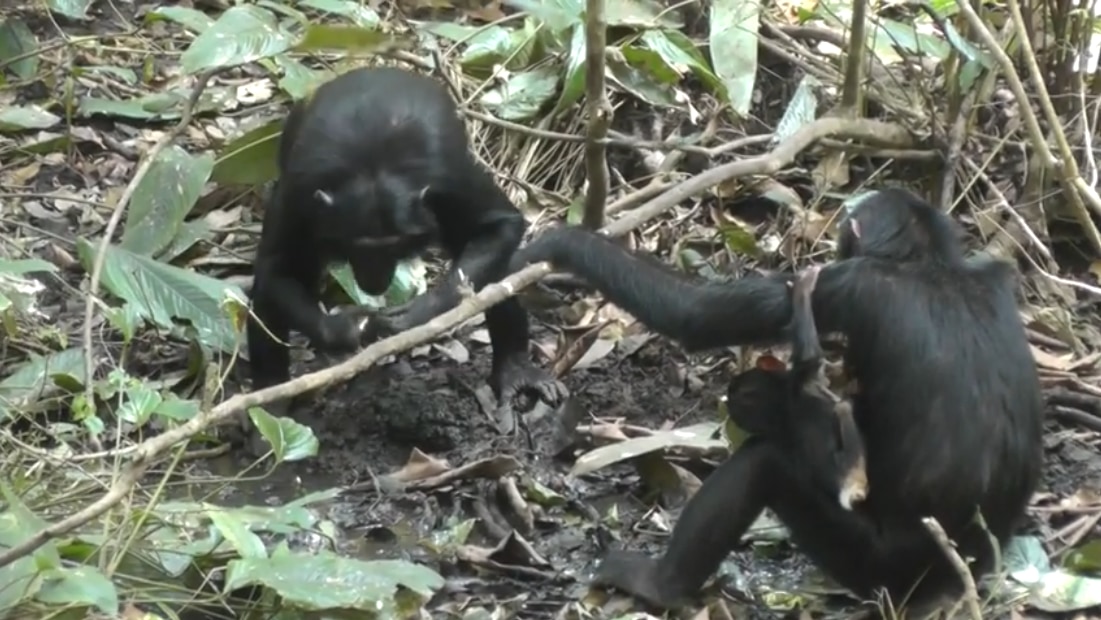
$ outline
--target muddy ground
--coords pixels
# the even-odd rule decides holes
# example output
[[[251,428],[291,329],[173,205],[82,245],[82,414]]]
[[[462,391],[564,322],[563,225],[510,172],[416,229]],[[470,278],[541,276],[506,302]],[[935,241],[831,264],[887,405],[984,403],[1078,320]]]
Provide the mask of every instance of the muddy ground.
[[[589,573],[606,548],[622,545],[658,552],[665,536],[639,520],[654,503],[637,497],[643,490],[635,468],[620,464],[580,478],[568,477],[571,453],[555,459],[554,429],[543,422],[529,434],[500,436],[472,391],[484,387],[490,364],[490,349],[469,340],[470,327],[454,336],[470,350],[470,361],[460,364],[436,352],[417,356],[403,355],[349,382],[303,399],[294,409],[294,418],[312,427],[320,442],[320,455],[305,462],[283,464],[262,481],[237,485],[221,501],[232,504],[284,503],[311,491],[356,483],[401,468],[415,447],[458,466],[486,456],[514,454],[524,466],[524,472],[572,501],[570,505],[546,509],[527,538],[552,567],[538,570],[542,576],[486,573],[430,553],[417,543],[463,519],[491,514],[507,529],[488,481],[467,481],[431,492],[357,492],[326,506],[326,515],[344,531],[340,550],[365,559],[402,557],[431,565],[449,579],[449,586],[434,599],[433,606],[462,600],[492,608],[498,600],[519,597],[525,602],[520,618],[553,617],[565,603],[586,597]],[[665,424],[685,425],[714,418],[729,366],[720,362],[732,354],[689,355],[658,337],[625,355],[619,349],[588,368],[572,371],[562,378],[583,411],[592,416],[621,416],[632,424],[655,428]],[[854,604],[828,588],[789,543],[765,535],[731,555],[720,573],[719,585],[741,617],[783,617],[785,611],[768,607],[798,600],[834,617],[847,617]],[[1049,421],[1045,490],[1065,497],[1101,478],[1093,437]],[[329,361],[299,347],[295,372],[323,367]],[[477,526],[467,543],[492,547],[499,541],[490,530]],[[239,455],[212,465],[224,476],[248,462]],[[553,340],[554,333],[545,325],[536,327],[536,339]],[[697,462],[684,465],[702,478],[711,467]],[[602,520],[615,505],[620,519],[610,526]],[[675,517],[684,502],[665,507]],[[609,606],[630,606],[629,602],[612,598]],[[712,368],[695,375],[685,369]]]

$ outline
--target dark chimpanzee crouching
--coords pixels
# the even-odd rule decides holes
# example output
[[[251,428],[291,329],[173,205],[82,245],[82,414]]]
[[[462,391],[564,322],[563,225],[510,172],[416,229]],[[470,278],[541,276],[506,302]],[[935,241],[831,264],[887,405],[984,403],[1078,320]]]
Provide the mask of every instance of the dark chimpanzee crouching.
[[[821,269],[812,293],[814,319],[822,333],[843,333],[847,338],[845,366],[860,388],[852,397],[854,418],[864,441],[869,491],[864,503],[846,511],[808,468],[817,456],[798,451],[821,443],[821,436],[780,443],[765,436],[752,437],[708,478],[682,511],[663,556],[655,559],[636,552],[614,551],[600,565],[595,582],[624,590],[658,607],[674,607],[684,602],[701,587],[766,506],[786,524],[795,545],[838,582],[866,599],[885,589],[893,605],[916,607],[962,591],[962,582],[920,520],[935,516],[977,575],[990,570],[993,555],[990,533],[1004,544],[1023,517],[1042,466],[1042,401],[1038,376],[1017,311],[1014,267],[987,258],[966,259],[954,221],[906,190],[888,189],[868,194],[843,220],[837,260]],[[789,330],[793,312],[789,273],[722,283],[694,281],[648,256],[630,253],[605,237],[576,227],[563,227],[545,233],[521,250],[514,265],[546,260],[582,278],[648,326],[694,350],[727,345],[779,342]],[[816,434],[815,426],[796,424],[790,430]],[[978,510],[990,532],[976,521]]]
[[[817,478],[821,492],[834,494],[842,507],[849,509],[867,497],[867,478],[863,440],[853,417],[850,403],[837,398],[828,389],[828,382],[823,372],[824,354],[820,344],[812,310],[812,296],[820,267],[813,267],[802,273],[793,284],[793,302],[791,370],[771,354],[759,357],[755,368],[738,374],[730,380],[727,395],[727,405],[731,417],[742,429],[779,445],[791,456],[803,460],[800,469]]]
[[[352,352],[359,344],[420,325],[460,302],[459,286],[466,278],[477,290],[504,277],[525,228],[524,218],[490,176],[473,158],[457,108],[443,86],[427,77],[392,68],[354,69],[319,87],[312,97],[296,104],[285,121],[279,149],[279,177],[268,203],[256,259],[252,297],[254,313],[275,337],[286,343],[291,328],[306,334],[314,345],[329,352]],[[352,314],[326,314],[319,307],[321,277],[328,262],[348,261],[360,288],[370,294],[383,294],[390,284],[398,262],[427,248],[438,243],[453,259],[449,272],[434,288],[406,304],[371,316],[364,334]],[[517,300],[511,298],[486,311],[493,352],[491,383],[505,413],[518,390],[532,389],[551,403],[560,398],[562,387],[529,360],[529,319]],[[248,341],[254,390],[289,381],[289,350],[271,337],[257,321],[249,318]]]

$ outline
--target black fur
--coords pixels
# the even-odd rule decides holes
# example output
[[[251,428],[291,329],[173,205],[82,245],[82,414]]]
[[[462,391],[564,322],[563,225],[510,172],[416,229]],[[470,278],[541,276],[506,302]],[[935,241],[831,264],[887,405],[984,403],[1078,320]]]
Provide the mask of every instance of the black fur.
[[[846,367],[860,387],[853,397],[854,417],[865,442],[870,495],[855,511],[846,511],[814,481],[793,448],[764,437],[752,437],[706,480],[681,514],[664,555],[656,560],[634,552],[612,552],[599,569],[596,582],[624,589],[656,606],[674,607],[698,590],[766,506],[788,526],[795,544],[838,581],[863,597],[885,587],[894,603],[927,601],[936,595],[957,593],[962,584],[919,520],[927,515],[937,518],[964,556],[976,557],[975,573],[989,571],[992,554],[987,534],[973,523],[978,508],[993,535],[1004,542],[1020,520],[1039,479],[1042,462],[1042,398],[1037,374],[1016,307],[1014,267],[987,259],[965,260],[957,229],[951,219],[909,192],[889,188],[872,194],[857,206],[843,224],[838,260],[821,269],[813,295],[814,317],[819,330],[847,335]],[[720,283],[695,282],[651,258],[627,252],[607,238],[574,226],[548,231],[519,252],[516,265],[545,260],[579,276],[650,327],[694,350],[726,345],[779,341],[789,330],[793,309],[789,286],[793,276],[784,274]]]
[[[252,299],[255,314],[279,340],[286,342],[290,329],[304,332],[319,349],[335,352],[355,351],[362,340],[371,340],[414,327],[455,306],[461,298],[457,286],[466,278],[476,290],[507,275],[509,259],[519,244],[526,225],[521,214],[469,152],[467,138],[454,103],[442,85],[429,78],[393,68],[353,69],[320,87],[312,97],[295,105],[285,123],[279,150],[280,177],[269,200],[256,259]],[[434,288],[408,303],[372,316],[363,335],[353,314],[326,314],[318,307],[320,279],[328,262],[349,261],[359,286],[372,295],[387,290],[398,261],[412,256],[433,244],[441,245],[453,260],[449,273]],[[519,389],[533,388],[550,401],[558,399],[560,386],[532,363],[528,355],[529,329],[526,312],[511,298],[486,312],[493,351],[492,385],[504,408]],[[248,338],[254,390],[289,381],[289,350],[268,336],[257,321],[249,319]]]
[[[790,371],[777,359],[769,355],[759,357],[757,366],[733,377],[729,383],[727,401],[729,415],[742,429],[781,445],[787,454],[801,461],[800,467],[811,475],[823,493],[836,495],[838,503],[847,509],[867,496],[867,479],[863,440],[853,417],[851,403],[839,399],[830,392],[823,371],[824,354],[820,344],[812,310],[812,296],[820,268],[814,266],[795,280],[792,293],[793,307],[791,366]]]

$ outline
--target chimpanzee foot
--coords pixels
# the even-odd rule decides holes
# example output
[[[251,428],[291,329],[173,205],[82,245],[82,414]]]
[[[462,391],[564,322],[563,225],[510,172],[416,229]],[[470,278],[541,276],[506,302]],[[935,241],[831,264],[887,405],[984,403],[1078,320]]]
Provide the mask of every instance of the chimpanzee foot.
[[[526,356],[517,355],[510,357],[495,365],[491,380],[491,384],[498,401],[498,408],[496,414],[498,426],[502,433],[512,433],[516,427],[516,416],[512,402],[517,395],[527,392],[551,406],[555,406],[562,402],[569,394],[565,385],[558,381],[548,372],[532,363]]]
[[[681,597],[668,593],[668,584],[658,578],[658,562],[642,552],[620,550],[610,552],[600,564],[592,581],[592,585],[617,589],[631,595],[651,607],[663,609],[676,609],[684,603]]]

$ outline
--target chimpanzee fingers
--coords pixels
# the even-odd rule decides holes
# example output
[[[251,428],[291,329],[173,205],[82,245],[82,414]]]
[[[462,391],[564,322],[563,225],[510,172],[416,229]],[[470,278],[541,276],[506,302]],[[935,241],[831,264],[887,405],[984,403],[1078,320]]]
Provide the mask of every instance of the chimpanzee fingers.
[[[359,322],[347,315],[341,313],[323,316],[320,327],[320,346],[329,352],[344,353],[354,351],[358,348],[359,344],[360,331]]]

